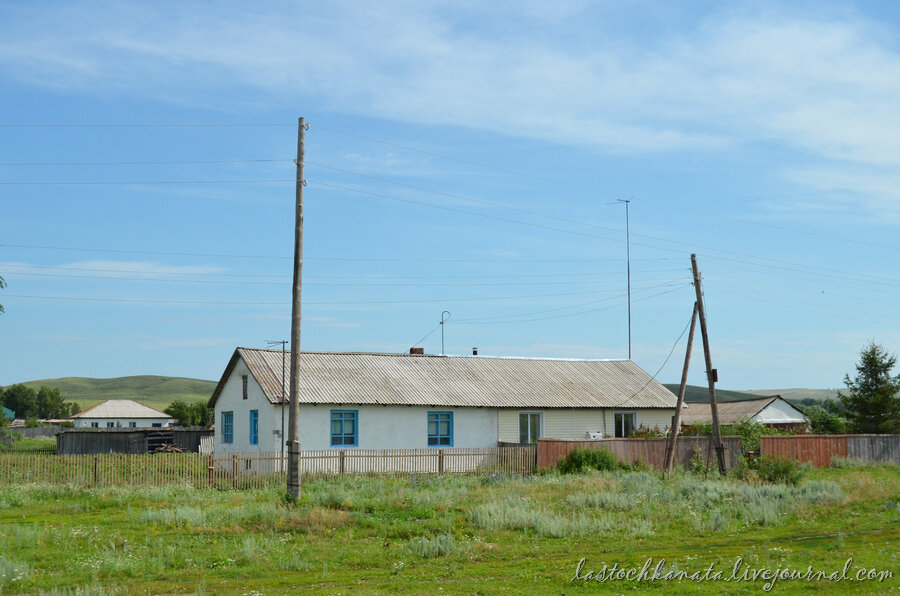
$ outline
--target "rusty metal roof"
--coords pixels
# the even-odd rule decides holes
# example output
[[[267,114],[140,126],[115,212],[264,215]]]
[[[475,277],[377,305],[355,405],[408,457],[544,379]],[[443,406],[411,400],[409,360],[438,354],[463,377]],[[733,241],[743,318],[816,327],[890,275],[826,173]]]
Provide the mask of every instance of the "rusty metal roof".
[[[774,401],[782,398],[778,395],[752,399],[717,403],[719,420],[720,424],[733,424],[753,417]],[[682,412],[682,425],[712,424],[712,416],[710,403],[706,402],[695,403],[687,403]]]
[[[447,406],[537,408],[605,407],[626,408],[675,408],[676,397],[633,362],[626,360],[589,360],[357,353],[302,352],[301,357],[299,394],[301,403]],[[282,388],[282,354],[280,350],[237,348],[210,400],[210,407],[214,404],[237,360],[243,359],[271,402],[280,404]],[[290,357],[288,353],[286,370],[290,371]]]

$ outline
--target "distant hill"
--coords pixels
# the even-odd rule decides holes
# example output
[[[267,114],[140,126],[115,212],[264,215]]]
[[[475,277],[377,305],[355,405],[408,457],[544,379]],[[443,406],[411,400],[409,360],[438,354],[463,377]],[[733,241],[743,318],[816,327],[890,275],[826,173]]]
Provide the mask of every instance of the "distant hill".
[[[59,388],[64,398],[78,403],[83,410],[110,399],[130,399],[161,411],[176,399],[189,402],[208,401],[217,382],[197,379],[147,375],[102,379],[77,377],[71,377],[30,381],[21,383],[36,390],[42,385]]]
[[[836,399],[838,390],[812,389],[771,389],[742,391],[724,390],[716,388],[717,401],[725,402],[759,398],[764,396],[779,395],[793,403],[806,399],[811,399],[822,401],[826,399]],[[685,402],[709,402],[708,387],[688,385],[686,389]],[[679,384],[666,384],[664,386],[677,395],[679,388]]]
[[[716,393],[717,401],[726,402],[759,398],[762,395],[773,395],[778,393],[755,393],[727,390],[716,388]],[[685,393],[685,401],[690,403],[705,402],[709,402],[709,392],[708,387],[700,386],[687,385]],[[679,384],[664,384],[664,386],[677,395],[679,390]]]
[[[823,401],[827,399],[836,400],[839,389],[819,389],[797,388],[790,388],[786,389],[762,390],[752,390],[747,392],[757,395],[780,395],[786,399],[793,401],[799,401],[805,399],[813,399],[819,401]],[[844,393],[848,390],[843,389]]]

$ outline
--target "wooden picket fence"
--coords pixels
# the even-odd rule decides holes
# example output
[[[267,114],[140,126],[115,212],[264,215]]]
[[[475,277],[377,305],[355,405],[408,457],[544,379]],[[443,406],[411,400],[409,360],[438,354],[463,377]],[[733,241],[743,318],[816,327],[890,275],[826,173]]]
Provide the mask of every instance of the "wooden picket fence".
[[[72,484],[82,486],[157,485],[184,483],[199,487],[219,488],[251,488],[286,484],[286,455],[280,452],[224,453],[206,455],[194,453],[63,455],[19,453],[0,453],[0,484],[33,483]],[[530,445],[487,448],[459,448],[392,450],[325,450],[301,452],[301,466],[304,477],[321,477],[347,475],[392,475],[494,473],[528,475],[535,469],[535,447]]]

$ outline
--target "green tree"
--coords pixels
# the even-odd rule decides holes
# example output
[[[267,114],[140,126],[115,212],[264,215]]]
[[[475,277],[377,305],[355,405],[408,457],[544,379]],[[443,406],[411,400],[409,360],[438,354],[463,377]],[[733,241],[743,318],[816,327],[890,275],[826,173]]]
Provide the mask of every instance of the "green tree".
[[[66,402],[63,397],[59,388],[53,388],[43,385],[39,389],[36,398],[36,416],[41,419],[52,418],[56,419],[61,418],[66,418],[78,413],[78,406],[73,402]]]
[[[206,425],[209,418],[209,410],[204,402],[194,402],[190,403],[179,400],[175,400],[163,411],[176,419],[178,425],[183,426],[202,426]]]
[[[853,378],[845,374],[845,384],[849,390],[848,394],[838,393],[852,430],[859,433],[889,433],[900,432],[900,375],[892,376],[891,372],[896,362],[896,356],[890,354],[881,346],[872,341],[861,351],[859,361],[856,366],[857,373]]]
[[[32,389],[24,385],[18,384],[5,388],[4,392],[3,401],[5,406],[14,412],[17,418],[25,418],[36,415],[36,407],[37,393]]]
[[[6,283],[2,276],[0,276],[0,289],[4,289],[6,287]],[[2,304],[0,304],[0,313],[4,313],[4,308]]]
[[[814,405],[802,408],[804,413],[810,421],[810,427],[813,433],[818,434],[841,434],[847,432],[847,421],[843,418],[818,405]]]

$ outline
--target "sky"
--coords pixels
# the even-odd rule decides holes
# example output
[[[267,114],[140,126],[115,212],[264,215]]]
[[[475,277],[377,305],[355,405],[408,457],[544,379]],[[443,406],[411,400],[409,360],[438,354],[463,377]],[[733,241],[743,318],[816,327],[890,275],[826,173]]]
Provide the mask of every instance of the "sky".
[[[690,267],[694,252],[701,272],[712,357],[722,389],[838,388],[869,340],[900,352],[900,110],[900,9],[892,2],[401,2],[0,2],[0,274],[8,286],[0,291],[0,384],[66,376],[111,377],[148,373],[218,380],[235,346],[261,347],[289,337],[298,117],[306,119],[302,350],[404,352],[417,345],[432,353],[578,358],[629,357],[628,270],[630,265],[632,359],[662,382],[679,382],[694,297]],[[700,340],[696,338],[689,383],[706,384]]]

